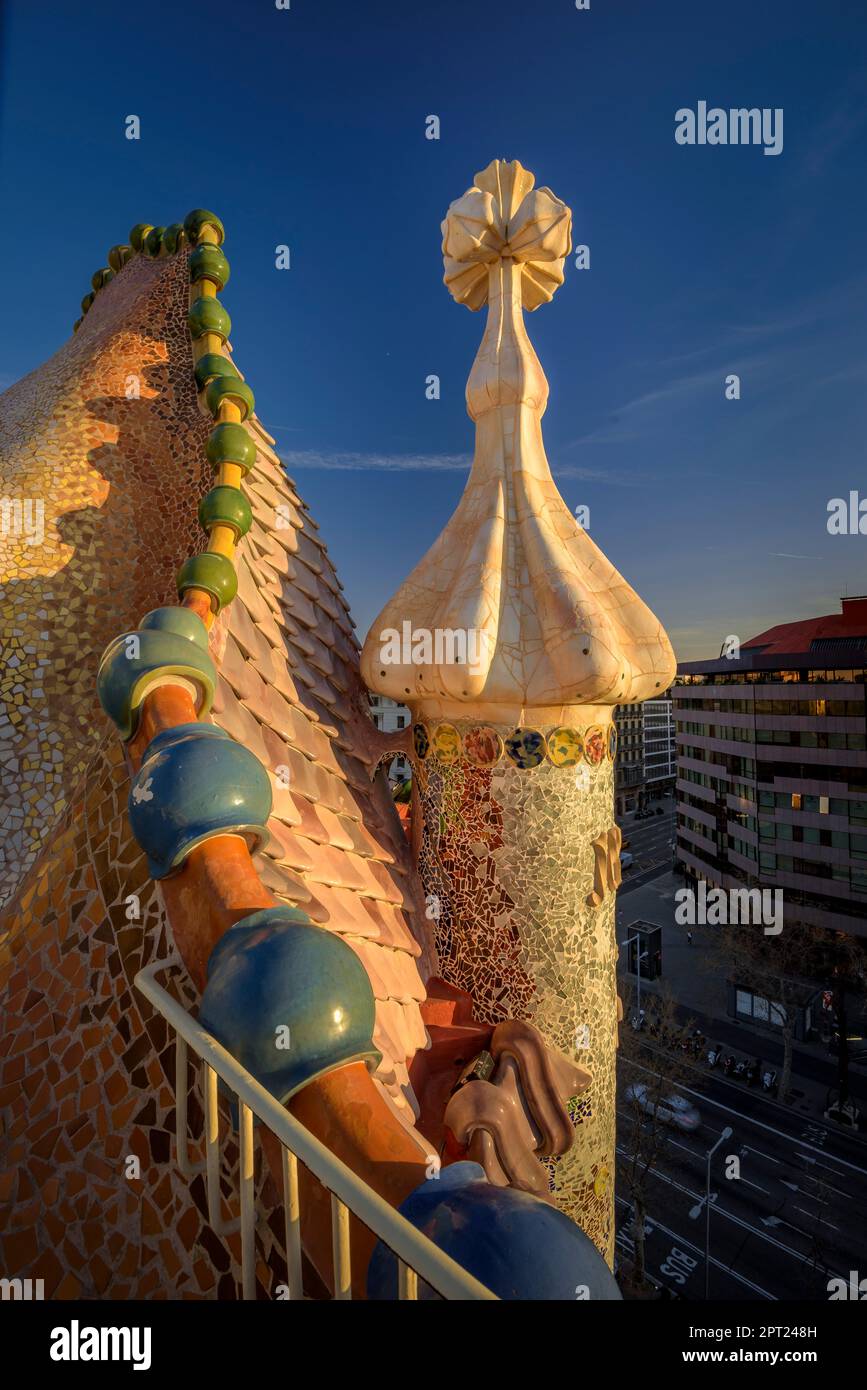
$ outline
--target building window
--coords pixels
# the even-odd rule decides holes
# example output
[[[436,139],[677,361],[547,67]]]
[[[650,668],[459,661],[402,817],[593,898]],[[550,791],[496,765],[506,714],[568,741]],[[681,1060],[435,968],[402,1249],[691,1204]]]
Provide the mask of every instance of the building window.
[[[798,793],[792,793],[791,798],[791,808],[794,810],[802,810],[802,795]]]

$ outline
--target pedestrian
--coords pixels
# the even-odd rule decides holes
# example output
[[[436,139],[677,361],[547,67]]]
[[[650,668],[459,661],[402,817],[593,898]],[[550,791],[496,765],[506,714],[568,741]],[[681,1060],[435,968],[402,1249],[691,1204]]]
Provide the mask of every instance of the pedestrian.
[[[692,946],[692,940],[693,940],[691,931],[687,931],[687,943]]]

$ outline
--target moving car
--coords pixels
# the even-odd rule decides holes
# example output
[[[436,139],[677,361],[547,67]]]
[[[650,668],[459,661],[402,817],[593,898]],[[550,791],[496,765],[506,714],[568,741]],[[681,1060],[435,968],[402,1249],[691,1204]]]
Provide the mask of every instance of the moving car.
[[[633,856],[630,852],[624,851],[620,851],[620,859],[621,869],[625,870],[631,868],[633,861]]]
[[[646,1114],[652,1116],[658,1111],[658,1118],[663,1122],[686,1132],[694,1132],[701,1127],[701,1117],[697,1109],[686,1098],[674,1093],[663,1098],[658,1106],[648,1097],[646,1085],[641,1082],[628,1086],[625,1093],[626,1099],[634,1103]]]

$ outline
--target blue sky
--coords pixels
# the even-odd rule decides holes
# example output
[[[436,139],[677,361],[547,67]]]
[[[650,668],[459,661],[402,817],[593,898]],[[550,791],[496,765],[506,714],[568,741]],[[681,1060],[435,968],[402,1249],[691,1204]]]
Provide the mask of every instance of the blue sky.
[[[543,428],[554,475],[569,506],[589,504],[591,534],[665,623],[682,659],[716,653],[727,633],[748,637],[773,623],[836,610],[838,595],[866,591],[865,537],[827,535],[827,501],[867,485],[867,262],[867,10],[861,0],[731,0],[723,6],[684,0],[592,0],[589,13],[564,0],[472,6],[452,0],[292,0],[289,12],[266,0],[66,6],[7,0],[3,7],[0,166],[5,331],[0,339],[0,382],[4,387],[48,358],[67,336],[92,272],[135,222],[171,223],[195,206],[212,207],[225,220],[232,279],[225,292],[236,359],[339,568],[361,633],[447,521],[462,491],[473,438],[463,398],[484,318],[453,303],[443,285],[439,225],[447,207],[493,157],[518,158],[574,210],[574,239],[591,247],[590,271],[567,266],[565,286],[527,322],[552,390]],[[682,147],[674,141],[676,109],[708,105],[784,108],[784,152],[767,158],[758,147]],[[727,374],[741,375],[742,399],[724,400]],[[141,117],[141,141],[124,139],[126,115]],[[274,268],[276,245],[290,245],[292,270]],[[441,400],[425,400],[427,374],[441,376]],[[424,139],[428,114],[441,118],[441,140]]]

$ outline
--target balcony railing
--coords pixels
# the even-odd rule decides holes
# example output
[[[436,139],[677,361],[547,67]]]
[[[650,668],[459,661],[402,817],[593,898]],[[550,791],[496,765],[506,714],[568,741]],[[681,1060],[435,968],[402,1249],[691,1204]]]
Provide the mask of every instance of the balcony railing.
[[[177,1160],[181,1173],[188,1178],[203,1170],[206,1174],[209,1221],[217,1236],[241,1232],[242,1298],[256,1299],[255,1256],[254,1114],[281,1144],[288,1298],[303,1299],[298,1161],[302,1162],[331,1196],[334,1299],[351,1300],[350,1211],[395,1254],[398,1262],[398,1298],[416,1300],[419,1277],[445,1299],[494,1300],[498,1297],[417,1230],[301,1124],[156,981],[157,974],[183,965],[177,956],[152,963],[135,976],[135,985],[174,1030],[176,1051],[175,1083],[177,1126]],[[221,1212],[218,1077],[237,1098],[239,1109],[240,1157],[238,1218],[226,1223]],[[205,1164],[193,1164],[188,1151],[188,1051],[190,1047],[201,1062],[205,1113]]]

